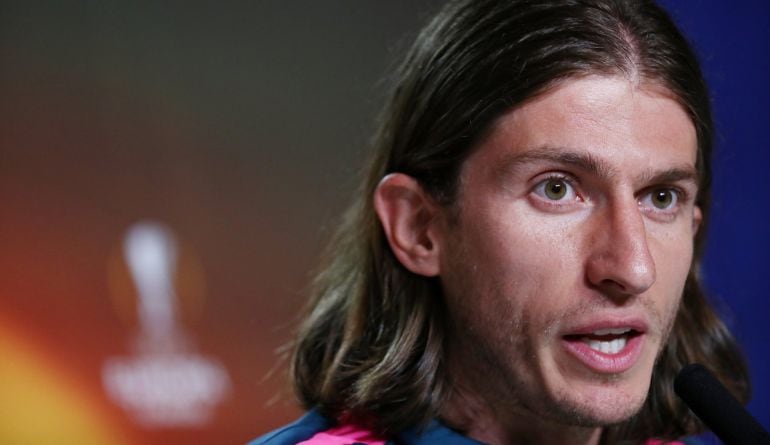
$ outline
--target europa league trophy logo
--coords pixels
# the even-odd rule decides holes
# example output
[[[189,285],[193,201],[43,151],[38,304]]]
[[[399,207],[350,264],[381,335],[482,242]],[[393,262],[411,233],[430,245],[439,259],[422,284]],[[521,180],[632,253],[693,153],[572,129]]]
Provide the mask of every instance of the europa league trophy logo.
[[[133,340],[134,355],[108,358],[103,367],[103,382],[108,395],[131,414],[136,420],[146,426],[163,427],[177,427],[198,426],[206,423],[213,414],[213,409],[228,394],[230,382],[227,372],[217,359],[196,353],[192,335],[184,331],[179,321],[179,310],[174,278],[179,264],[179,247],[173,233],[167,226],[154,222],[140,222],[129,228],[123,240],[122,257],[134,284],[138,329]]]
[[[177,263],[177,246],[172,233],[163,225],[143,223],[132,226],[127,232],[123,244],[124,257],[136,285],[138,297],[138,315],[140,329],[137,340],[139,349],[145,352],[170,352],[184,349],[184,338],[176,323],[175,291],[173,284],[173,278]]]

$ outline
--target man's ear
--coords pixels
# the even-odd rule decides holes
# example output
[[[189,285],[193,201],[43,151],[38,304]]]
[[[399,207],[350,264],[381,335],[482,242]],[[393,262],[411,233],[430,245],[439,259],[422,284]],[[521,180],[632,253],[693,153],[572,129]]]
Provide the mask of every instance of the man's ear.
[[[694,237],[697,233],[701,224],[703,218],[702,211],[699,206],[695,205],[693,211],[693,216],[692,227],[693,235]]]
[[[413,273],[425,276],[436,276],[439,272],[439,245],[436,238],[436,218],[439,209],[433,200],[413,177],[400,173],[394,173],[386,176],[381,180],[374,194],[374,207],[392,251],[401,264]]]

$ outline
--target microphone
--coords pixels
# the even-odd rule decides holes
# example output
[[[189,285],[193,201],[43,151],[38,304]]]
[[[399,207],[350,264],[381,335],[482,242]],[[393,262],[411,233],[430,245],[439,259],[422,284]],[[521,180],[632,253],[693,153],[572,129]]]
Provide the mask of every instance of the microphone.
[[[674,381],[674,389],[676,393],[701,420],[727,445],[770,445],[770,435],[758,422],[728,391],[705,367],[699,364],[689,364],[680,371]]]

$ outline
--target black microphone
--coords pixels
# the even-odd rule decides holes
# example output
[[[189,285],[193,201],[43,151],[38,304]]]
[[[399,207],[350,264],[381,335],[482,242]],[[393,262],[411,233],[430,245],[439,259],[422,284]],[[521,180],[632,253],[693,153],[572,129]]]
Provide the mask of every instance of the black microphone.
[[[674,389],[677,394],[701,420],[707,426],[727,445],[770,445],[770,435],[758,422],[728,391],[705,367],[699,364],[691,364],[684,367],[675,378]]]

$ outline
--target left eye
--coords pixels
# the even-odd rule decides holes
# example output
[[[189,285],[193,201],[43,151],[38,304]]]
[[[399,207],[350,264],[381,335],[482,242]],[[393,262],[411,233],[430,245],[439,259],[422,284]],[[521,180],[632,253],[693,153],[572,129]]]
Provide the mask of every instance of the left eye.
[[[640,203],[649,207],[652,207],[658,210],[667,210],[676,207],[679,199],[678,193],[674,190],[665,188],[655,189],[645,195],[640,202]]]

